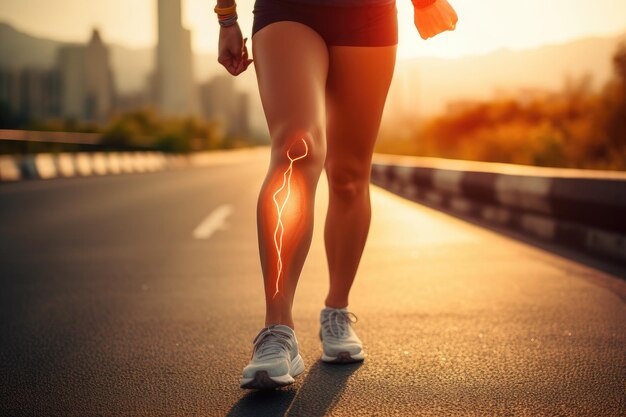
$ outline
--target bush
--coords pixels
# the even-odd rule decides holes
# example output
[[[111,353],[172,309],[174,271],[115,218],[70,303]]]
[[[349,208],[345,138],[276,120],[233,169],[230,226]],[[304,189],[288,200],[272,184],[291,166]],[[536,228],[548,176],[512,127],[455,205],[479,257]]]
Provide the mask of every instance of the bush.
[[[599,92],[591,92],[591,78],[586,75],[577,79],[568,78],[562,91],[537,95],[535,99],[523,102],[509,98],[495,99],[466,106],[463,110],[434,117],[421,126],[416,126],[410,140],[392,142],[389,138],[382,137],[376,151],[439,157],[547,166],[626,170],[626,42],[618,48],[614,58],[615,77]]]
[[[120,115],[111,123],[102,136],[101,143],[106,145],[147,147],[168,152],[188,152],[192,151],[219,148],[222,144],[219,125],[214,122],[206,122],[189,117],[183,118],[161,118],[151,111],[146,109]]]

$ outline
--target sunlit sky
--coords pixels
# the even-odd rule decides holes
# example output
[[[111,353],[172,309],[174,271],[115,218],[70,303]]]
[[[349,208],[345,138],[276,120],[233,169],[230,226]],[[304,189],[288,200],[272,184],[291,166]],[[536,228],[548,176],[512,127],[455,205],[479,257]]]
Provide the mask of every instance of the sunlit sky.
[[[397,0],[400,31],[399,57],[427,56],[452,57],[484,53],[501,48],[524,49],[550,43],[557,43],[592,35],[611,35],[626,33],[626,0],[449,0],[459,15],[459,22],[456,30],[425,41],[420,38],[413,24],[412,6],[410,0]],[[94,25],[101,29],[105,41],[133,47],[145,47],[154,45],[156,37],[155,24],[155,0],[0,0],[0,20],[9,22],[19,29],[35,35],[69,41],[85,41]],[[212,9],[216,0],[183,0],[184,25],[193,31],[193,45],[196,52],[216,52],[218,25]],[[251,36],[253,0],[238,0],[239,21],[245,36]]]

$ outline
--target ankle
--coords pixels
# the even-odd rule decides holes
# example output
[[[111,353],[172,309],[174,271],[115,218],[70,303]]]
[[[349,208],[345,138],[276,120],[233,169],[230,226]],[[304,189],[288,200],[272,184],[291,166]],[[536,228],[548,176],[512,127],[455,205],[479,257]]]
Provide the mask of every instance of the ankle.
[[[265,321],[265,327],[267,327],[271,325],[285,325],[289,327],[293,330],[295,330],[295,326],[293,320],[291,319],[286,319],[267,317]]]
[[[325,301],[325,307],[339,309],[347,308],[348,304],[348,300],[334,300],[327,298]]]

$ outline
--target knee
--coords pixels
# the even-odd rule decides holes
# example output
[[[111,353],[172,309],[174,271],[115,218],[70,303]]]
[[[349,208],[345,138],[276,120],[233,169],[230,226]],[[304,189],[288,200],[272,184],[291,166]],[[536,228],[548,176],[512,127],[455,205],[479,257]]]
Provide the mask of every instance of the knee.
[[[296,161],[301,168],[313,169],[321,172],[323,168],[326,155],[326,146],[325,129],[320,125],[307,128],[288,126],[284,126],[275,130],[272,134],[272,163],[279,165],[289,164],[292,159],[300,158]]]
[[[343,200],[353,200],[369,194],[369,168],[361,168],[345,166],[335,167],[327,166],[327,175],[330,192],[332,196],[337,197]]]
[[[282,167],[290,164],[293,160],[300,172],[318,177],[323,169],[326,153],[325,130],[321,126],[307,129],[303,128],[284,127],[273,132],[272,137],[272,141],[271,162],[274,167]]]

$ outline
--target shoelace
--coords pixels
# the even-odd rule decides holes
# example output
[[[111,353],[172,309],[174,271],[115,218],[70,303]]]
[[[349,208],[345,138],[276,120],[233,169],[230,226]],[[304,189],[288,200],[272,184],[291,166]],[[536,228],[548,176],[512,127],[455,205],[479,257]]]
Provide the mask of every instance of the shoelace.
[[[291,336],[289,333],[270,327],[265,328],[254,338],[253,343],[254,346],[253,357],[256,353],[259,359],[263,359],[267,357],[279,355],[283,349],[288,351],[291,347]]]
[[[348,335],[349,329],[350,324],[358,322],[358,317],[354,313],[350,312],[346,312],[335,310],[326,313],[322,321],[322,325],[326,331],[335,337],[339,338],[345,335]]]

